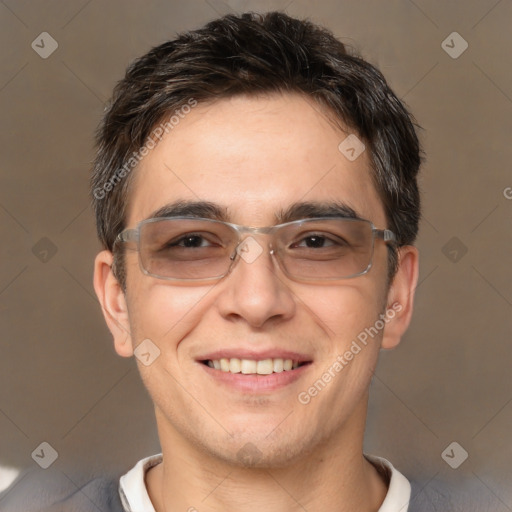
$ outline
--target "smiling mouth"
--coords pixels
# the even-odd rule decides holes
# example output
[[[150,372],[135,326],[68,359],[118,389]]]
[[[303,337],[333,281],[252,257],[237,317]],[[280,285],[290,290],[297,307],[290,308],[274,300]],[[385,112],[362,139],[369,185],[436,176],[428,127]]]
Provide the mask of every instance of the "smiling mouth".
[[[280,373],[284,371],[292,371],[303,366],[312,363],[308,361],[301,362],[290,359],[277,358],[258,360],[231,358],[222,358],[218,360],[205,360],[201,362],[213,369],[227,373],[251,375],[269,375],[273,373]]]

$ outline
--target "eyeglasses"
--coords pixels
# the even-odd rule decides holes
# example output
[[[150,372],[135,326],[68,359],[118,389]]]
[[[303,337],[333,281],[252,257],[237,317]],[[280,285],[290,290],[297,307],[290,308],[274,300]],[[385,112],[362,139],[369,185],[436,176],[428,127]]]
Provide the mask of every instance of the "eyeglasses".
[[[381,239],[388,244],[396,244],[396,236],[391,230],[376,229],[370,221],[361,219],[324,217],[303,219],[268,227],[250,227],[209,219],[193,217],[168,217],[148,219],[140,222],[136,228],[123,230],[116,238],[116,244],[132,242],[137,245],[140,268],[147,275],[161,279],[186,282],[217,280],[229,274],[240,257],[250,264],[264,252],[263,246],[254,237],[264,236],[269,238],[267,245],[282,271],[290,278],[299,281],[330,281],[355,277],[367,273],[372,265],[375,239]]]

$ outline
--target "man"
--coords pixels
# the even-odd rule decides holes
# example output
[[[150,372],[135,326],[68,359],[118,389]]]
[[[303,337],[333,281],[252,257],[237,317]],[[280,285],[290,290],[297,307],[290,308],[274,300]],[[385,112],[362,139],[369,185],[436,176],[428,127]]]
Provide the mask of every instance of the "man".
[[[324,28],[276,12],[258,15],[227,16],[155,48],[132,64],[117,87],[98,134],[98,150],[92,182],[98,232],[105,249],[96,257],[94,283],[118,355],[136,358],[142,379],[154,404],[162,453],[142,460],[120,480],[119,494],[123,509],[130,512],[209,511],[271,511],[406,512],[410,498],[410,483],[386,460],[362,453],[369,387],[380,349],[394,348],[409,325],[418,273],[418,252],[414,246],[420,211],[416,178],[420,163],[419,146],[410,115],[375,68],[352,54]]]

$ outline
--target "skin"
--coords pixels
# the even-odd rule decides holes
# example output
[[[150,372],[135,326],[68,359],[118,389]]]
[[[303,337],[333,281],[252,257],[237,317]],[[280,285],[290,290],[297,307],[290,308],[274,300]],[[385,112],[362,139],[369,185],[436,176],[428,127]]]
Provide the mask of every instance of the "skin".
[[[161,354],[149,367],[138,362],[140,374],[153,400],[164,462],[147,472],[146,485],[157,512],[195,508],[201,511],[322,511],[327,510],[377,512],[387,492],[386,485],[362,453],[369,387],[380,349],[394,348],[409,325],[418,273],[418,253],[414,247],[401,247],[399,270],[389,288],[387,282],[387,247],[377,240],[372,269],[363,276],[327,284],[299,283],[285,277],[267,251],[250,264],[240,259],[230,274],[216,283],[183,286],[144,275],[139,269],[136,251],[127,251],[127,288],[124,294],[111,271],[112,253],[103,250],[96,258],[94,284],[119,356],[132,357],[134,348],[147,337],[160,348]],[[312,101],[294,93],[261,97],[237,97],[195,107],[140,163],[133,183],[127,225],[132,228],[158,208],[176,200],[209,201],[227,208],[230,222],[251,226],[275,225],[277,212],[299,201],[343,201],[379,228],[387,227],[382,204],[371,181],[369,159],[366,151],[352,163],[341,154],[337,146],[349,134],[335,127]],[[195,358],[214,350],[241,347],[259,350],[277,348],[305,353],[313,360],[298,380],[271,393],[247,394],[221,385],[204,370]],[[305,406],[297,400],[299,393],[308,389],[365,328],[374,325],[380,314],[397,302],[402,308],[378,335]],[[259,450],[258,459],[243,466],[236,453],[249,442]]]

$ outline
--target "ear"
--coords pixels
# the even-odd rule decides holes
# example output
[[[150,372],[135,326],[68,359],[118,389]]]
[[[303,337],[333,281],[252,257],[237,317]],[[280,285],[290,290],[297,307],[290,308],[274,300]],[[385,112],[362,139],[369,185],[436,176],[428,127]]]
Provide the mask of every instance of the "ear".
[[[415,289],[417,285],[419,265],[419,254],[417,248],[410,246],[405,246],[398,249],[399,264],[397,272],[392,282],[388,291],[387,302],[387,316],[389,320],[386,324],[381,345],[382,349],[391,349],[396,347],[400,342],[402,336],[407,329],[410,323],[413,311]]]
[[[102,309],[107,325],[113,336],[114,340],[115,350],[121,356],[130,358],[133,354],[133,346],[129,326],[129,318],[125,295],[118,281],[114,275],[112,270],[113,256],[110,251],[104,250],[97,255],[95,259],[94,274],[94,288]]]

